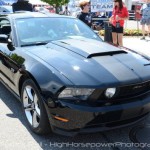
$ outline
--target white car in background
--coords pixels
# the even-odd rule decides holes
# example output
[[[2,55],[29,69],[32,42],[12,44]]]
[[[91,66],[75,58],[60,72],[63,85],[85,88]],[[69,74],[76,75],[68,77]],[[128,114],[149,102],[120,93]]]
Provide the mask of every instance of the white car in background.
[[[39,6],[35,7],[35,10],[36,12],[49,13],[49,10],[44,7],[37,7]]]
[[[4,6],[0,6],[0,14],[6,14],[13,13],[12,6],[6,5],[2,5]]]

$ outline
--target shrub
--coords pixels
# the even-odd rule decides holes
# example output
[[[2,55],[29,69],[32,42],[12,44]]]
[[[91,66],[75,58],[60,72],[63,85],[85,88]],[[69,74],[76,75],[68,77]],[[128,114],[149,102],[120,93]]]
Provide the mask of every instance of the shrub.
[[[140,28],[139,30],[135,29],[124,29],[124,36],[141,36],[142,35],[142,31]],[[100,30],[99,33],[100,36],[104,36],[105,32],[104,30]],[[148,34],[147,30],[146,32],[146,36]]]

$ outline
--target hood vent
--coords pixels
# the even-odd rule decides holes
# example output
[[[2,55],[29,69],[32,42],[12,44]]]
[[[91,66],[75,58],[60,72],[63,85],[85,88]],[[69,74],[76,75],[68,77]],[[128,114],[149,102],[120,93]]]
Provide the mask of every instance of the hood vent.
[[[119,50],[121,51],[111,51],[107,52],[95,53],[88,55],[87,59],[88,58],[90,58],[100,56],[105,56],[109,55],[110,56],[120,54],[124,54],[122,53],[127,54],[127,52],[125,51]]]
[[[144,64],[144,66],[149,66],[150,64],[150,63],[148,64]]]

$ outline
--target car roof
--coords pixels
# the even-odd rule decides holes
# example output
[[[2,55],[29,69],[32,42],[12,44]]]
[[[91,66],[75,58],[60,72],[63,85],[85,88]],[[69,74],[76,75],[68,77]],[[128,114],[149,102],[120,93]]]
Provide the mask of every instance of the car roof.
[[[1,15],[0,17],[3,16],[7,16],[7,17],[12,19],[27,18],[37,18],[41,17],[39,18],[44,17],[42,18],[46,17],[44,18],[49,17],[53,17],[51,18],[56,17],[62,17],[69,18],[67,17],[71,18],[75,18],[73,17],[62,15],[52,13],[48,13],[36,12],[23,11],[19,11],[17,12],[4,15]]]

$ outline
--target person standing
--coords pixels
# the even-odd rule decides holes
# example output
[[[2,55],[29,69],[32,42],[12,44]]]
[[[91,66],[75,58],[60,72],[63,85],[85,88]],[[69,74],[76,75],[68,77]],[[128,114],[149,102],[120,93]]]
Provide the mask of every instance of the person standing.
[[[128,11],[126,7],[122,1],[123,0],[114,0],[114,6],[113,10],[112,15],[109,19],[109,20],[112,25],[112,36],[113,42],[116,46],[118,44],[119,46],[123,46],[123,35],[124,25],[124,21],[128,19],[129,16]]]
[[[78,19],[79,19],[89,26],[90,28],[92,24],[91,17],[90,12],[89,14],[90,8],[90,3],[87,1],[83,1],[81,2],[80,3],[80,7],[82,11],[81,12],[78,17]]]
[[[18,0],[18,1],[12,4],[12,6],[13,12],[20,11],[33,11],[33,7],[31,3],[29,3],[29,0]]]
[[[71,15],[70,11],[68,10],[68,6],[66,6],[64,11],[63,14],[63,15],[67,15],[67,16]]]
[[[142,35],[143,35],[141,39],[141,40],[145,40],[145,25],[147,25],[148,29],[148,35],[150,38],[150,0],[147,0],[147,3],[142,5],[142,6],[139,12],[142,16],[140,22],[142,26]]]

